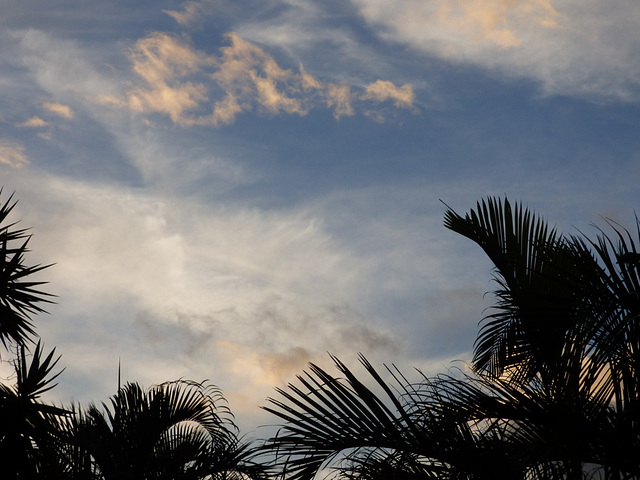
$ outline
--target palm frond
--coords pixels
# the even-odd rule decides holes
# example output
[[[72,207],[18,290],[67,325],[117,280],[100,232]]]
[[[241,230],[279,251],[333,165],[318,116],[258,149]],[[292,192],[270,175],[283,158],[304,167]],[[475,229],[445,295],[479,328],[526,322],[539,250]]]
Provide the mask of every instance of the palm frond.
[[[445,226],[450,229],[471,239],[481,247],[495,265],[494,277],[498,287],[494,294],[497,301],[492,310],[485,318],[475,344],[474,365],[478,371],[486,371],[496,377],[515,367],[523,378],[531,378],[538,373],[553,368],[553,364],[564,355],[564,361],[579,362],[566,356],[572,353],[580,356],[580,348],[567,349],[567,338],[579,339],[577,333],[586,312],[581,298],[584,269],[593,267],[593,257],[558,233],[533,213],[519,204],[512,206],[509,201],[489,198],[463,217],[449,209],[445,214]]]
[[[22,345],[36,334],[30,316],[35,313],[44,312],[41,303],[50,303],[53,296],[38,289],[44,282],[26,281],[27,278],[50,266],[40,265],[29,266],[25,264],[25,255],[28,251],[28,244],[30,237],[26,229],[15,229],[15,224],[2,225],[17,203],[12,200],[13,194],[0,208],[0,341],[6,348],[11,341]],[[15,242],[20,242],[16,247]]]
[[[239,441],[236,427],[219,389],[205,382],[200,383],[187,380],[179,380],[164,383],[145,390],[137,383],[127,383],[107,402],[100,406],[90,405],[80,416],[72,439],[94,462],[92,468],[105,478],[120,478],[124,475],[145,476],[149,478],[189,478],[200,479],[211,475],[242,476],[239,472],[251,472],[257,477],[260,470],[251,460],[253,453],[247,444]]]

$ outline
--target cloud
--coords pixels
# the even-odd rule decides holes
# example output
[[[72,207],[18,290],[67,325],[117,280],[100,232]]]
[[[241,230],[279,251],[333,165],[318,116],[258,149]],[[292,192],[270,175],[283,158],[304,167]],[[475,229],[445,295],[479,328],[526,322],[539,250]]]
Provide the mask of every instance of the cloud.
[[[554,9],[549,0],[526,0],[522,2],[514,2],[510,0],[456,0],[448,2],[440,2],[435,13],[436,21],[443,27],[450,31],[456,31],[471,42],[490,42],[501,48],[508,48],[517,46],[522,43],[522,39],[519,35],[514,24],[523,18],[527,21],[544,28],[553,28],[557,27],[558,12]]]
[[[184,11],[168,10],[162,10],[162,12],[172,17],[179,24],[186,27],[190,26],[199,21],[204,11],[204,6],[202,2],[192,1],[187,1],[182,6]]]
[[[528,0],[515,2],[511,0],[409,0],[400,4],[386,0],[353,0],[365,20],[374,25],[385,39],[408,44],[426,53],[459,63],[471,63],[509,76],[532,78],[538,81],[546,93],[599,96],[631,100],[639,98],[640,58],[640,40],[636,34],[640,18],[640,4],[627,0],[612,4],[597,0],[554,2],[550,0]]]
[[[367,20],[384,24],[392,29],[393,34],[404,40],[429,48],[441,49],[441,53],[446,55],[448,47],[453,49],[471,45],[495,46],[506,49],[520,45],[523,40],[522,36],[527,28],[542,29],[556,28],[559,15],[549,0],[525,0],[517,3],[512,0],[434,0],[424,1],[410,0],[398,8],[392,8],[391,2],[380,0],[369,2],[354,0],[360,6],[362,14]]]
[[[12,140],[6,139],[0,139],[0,164],[7,165],[12,168],[18,169],[23,167],[29,163],[28,157],[24,154],[24,146]]]
[[[322,82],[306,71],[302,65],[296,70],[281,67],[265,50],[233,33],[227,35],[230,45],[220,48],[220,55],[215,57],[194,49],[185,39],[162,33],[154,33],[136,43],[130,56],[134,71],[145,81],[145,85],[133,89],[129,92],[126,104],[133,110],[146,113],[154,112],[168,115],[174,123],[181,125],[208,125],[216,127],[232,123],[239,114],[253,111],[268,115],[291,114],[306,115],[311,109],[326,106],[333,109],[336,118],[355,114],[354,102],[392,99],[395,108],[412,108],[413,90],[409,84],[397,88],[391,81],[378,81],[368,87],[364,96],[354,95],[349,85]],[[118,102],[111,98],[106,99],[110,105],[116,106]],[[211,114],[202,114],[205,108],[210,108]]]
[[[355,114],[352,104],[352,98],[350,88],[348,85],[329,85],[327,89],[326,100],[328,106],[334,108],[334,117],[337,119],[343,116],[351,116]]]
[[[225,382],[259,401],[256,391],[268,396],[272,386],[264,378],[284,380],[307,361],[324,358],[328,350],[339,353],[358,351],[391,354],[400,350],[398,337],[371,319],[366,319],[357,311],[363,284],[369,280],[370,264],[332,237],[319,219],[303,208],[280,212],[229,206],[209,207],[163,194],[161,198],[150,192],[33,174],[23,182],[33,182],[31,188],[20,187],[19,215],[26,224],[37,226],[31,245],[39,263],[56,263],[45,275],[59,299],[51,317],[38,322],[39,333],[65,353],[66,365],[80,364],[101,365],[96,357],[103,357],[103,366],[92,372],[76,371],[74,379],[84,375],[103,376],[116,366],[118,355],[129,365],[136,365],[135,378],[146,384],[167,379],[170,371],[176,377],[210,376],[214,370],[217,382]],[[253,354],[243,356],[246,369],[238,379],[233,376],[236,361],[227,357],[221,345],[234,345],[236,350]],[[67,347],[78,342],[97,346],[80,351]],[[54,315],[57,308],[64,310],[64,316]],[[163,369],[166,363],[174,363],[170,369]]]
[[[259,363],[261,364],[266,375],[264,377],[268,384],[272,386],[281,384],[290,379],[296,374],[300,372],[308,363],[312,361],[313,357],[307,349],[301,346],[293,347],[282,353],[275,353],[270,355],[266,355],[259,359]]]
[[[49,123],[37,116],[35,116],[30,118],[26,121],[17,125],[18,126],[20,127],[39,128],[45,127],[49,125]]]
[[[47,111],[53,113],[66,119],[73,119],[74,113],[71,108],[67,105],[64,104],[47,101],[42,104],[42,108]]]
[[[395,106],[399,108],[413,108],[414,96],[413,86],[406,84],[401,87],[396,87],[392,82],[388,81],[379,80],[366,86],[365,93],[361,96],[365,100],[371,100],[377,102],[383,102],[387,100],[392,100]]]
[[[11,32],[12,37],[19,40],[19,49],[16,53],[30,72],[32,78],[48,97],[57,99],[43,102],[42,107],[46,112],[68,120],[74,118],[76,110],[94,107],[87,102],[93,102],[96,97],[121,97],[121,82],[113,80],[93,64],[100,61],[99,53],[94,52],[90,55],[75,42],[60,39],[41,31],[30,29]],[[88,110],[91,114],[97,112]]]
[[[134,110],[142,112],[159,112],[169,115],[174,123],[183,123],[185,111],[196,108],[199,104],[207,99],[207,89],[202,83],[184,82],[183,78],[197,72],[204,65],[211,64],[212,60],[204,53],[194,50],[184,41],[168,34],[156,33],[137,42],[130,56],[134,72],[144,79],[147,86],[137,88],[129,92],[128,104]]]
[[[302,99],[290,97],[288,93],[294,93],[298,90],[301,77],[293,71],[281,68],[274,59],[258,46],[246,41],[233,33],[228,35],[231,45],[221,49],[222,55],[212,76],[219,86],[223,88],[227,96],[246,99],[244,109],[250,109],[252,100],[268,112],[274,114],[282,112],[289,113],[304,114],[308,111],[303,106]],[[212,121],[217,122],[215,116]]]

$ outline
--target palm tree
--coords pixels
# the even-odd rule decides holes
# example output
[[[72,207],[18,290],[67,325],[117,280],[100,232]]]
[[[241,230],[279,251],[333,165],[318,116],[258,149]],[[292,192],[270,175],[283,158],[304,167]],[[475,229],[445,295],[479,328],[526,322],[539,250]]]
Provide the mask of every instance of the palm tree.
[[[16,377],[13,385],[0,384],[0,450],[3,459],[0,468],[3,478],[33,478],[43,472],[44,464],[48,462],[46,446],[56,437],[55,420],[67,414],[65,409],[42,403],[39,399],[41,395],[56,386],[53,382],[61,372],[51,375],[60,357],[54,358],[55,349],[45,356],[39,342],[30,358],[24,346],[20,347],[19,354],[14,364]]]
[[[548,400],[552,432],[557,434],[562,424],[572,419],[561,438],[566,455],[567,470],[579,479],[584,462],[606,465],[612,478],[625,472],[639,474],[638,461],[632,461],[639,446],[640,428],[638,375],[640,371],[640,275],[637,246],[640,241],[640,222],[636,222],[637,240],[631,233],[612,222],[607,222],[614,232],[610,237],[602,229],[593,241],[585,236],[561,236],[521,206],[490,199],[477,205],[477,209],[463,217],[450,210],[445,214],[445,225],[477,243],[493,261],[498,288],[494,293],[498,301],[494,311],[485,319],[475,346],[474,369],[496,379],[508,374],[515,377],[520,385],[526,386],[537,379],[538,396]],[[590,424],[592,448],[585,444],[584,430]]]
[[[77,406],[75,415],[61,424],[61,438],[66,440],[60,444],[60,457],[65,465],[61,469],[69,472],[68,479],[158,479],[232,479],[247,476],[256,477],[261,473],[260,466],[251,462],[251,451],[248,443],[243,443],[238,437],[228,409],[224,406],[221,392],[210,384],[179,380],[156,385],[145,392],[137,383],[127,383],[103,406],[90,405],[85,411]]]
[[[266,409],[285,421],[278,435],[268,441],[265,447],[279,454],[279,464],[293,480],[310,480],[319,470],[334,467],[345,478],[553,478],[574,479],[599,471],[606,478],[640,478],[640,426],[639,391],[640,343],[638,322],[640,282],[637,242],[629,232],[610,222],[615,234],[608,237],[602,230],[594,241],[583,235],[567,237],[559,234],[526,208],[490,198],[462,217],[450,209],[445,214],[445,226],[475,241],[495,263],[496,304],[484,320],[475,347],[472,375],[443,375],[411,384],[393,368],[390,385],[362,358],[368,374],[383,393],[378,396],[336,359],[343,381],[312,365],[311,372],[298,377],[303,386],[291,385]]]
[[[13,194],[5,203],[0,205],[0,341],[6,349],[11,342],[20,345],[24,345],[35,336],[35,330],[29,315],[45,311],[40,307],[40,303],[48,303],[50,295],[37,289],[43,282],[27,281],[28,277],[48,267],[39,265],[31,266],[25,265],[24,255],[29,251],[27,247],[30,237],[27,233],[28,229],[15,229],[16,223],[4,224],[17,202],[12,202]]]
[[[31,355],[28,346],[37,336],[30,316],[44,311],[40,305],[49,301],[50,296],[37,288],[43,283],[31,281],[29,277],[48,266],[26,266],[24,258],[30,236],[25,229],[16,229],[13,223],[4,225],[15,204],[10,197],[0,208],[0,343],[16,350],[14,382],[0,385],[0,478],[88,480],[125,479],[230,479],[257,478],[263,474],[263,468],[252,460],[254,453],[249,443],[240,440],[220,391],[211,385],[183,380],[164,383],[144,391],[138,384],[130,383],[119,389],[109,404],[91,405],[84,411],[78,404],[68,410],[41,402],[41,395],[55,386],[53,382],[60,373],[52,373],[59,358],[54,358],[55,350],[45,355],[39,341]]]
[[[39,265],[29,266],[24,261],[30,236],[25,229],[17,229],[15,223],[6,223],[16,204],[11,195],[8,200],[0,205],[0,342],[5,349],[16,354],[12,362],[15,376],[8,384],[0,384],[0,455],[3,459],[0,467],[3,478],[30,478],[41,473],[45,455],[44,445],[48,444],[55,432],[53,426],[59,417],[67,413],[64,409],[43,403],[40,399],[41,395],[55,386],[53,382],[60,373],[51,374],[60,357],[54,359],[55,349],[45,356],[41,343],[37,342],[34,352],[29,354],[29,347],[37,336],[30,316],[44,311],[40,305],[49,302],[50,295],[37,289],[43,282],[30,281],[31,276],[48,267]]]

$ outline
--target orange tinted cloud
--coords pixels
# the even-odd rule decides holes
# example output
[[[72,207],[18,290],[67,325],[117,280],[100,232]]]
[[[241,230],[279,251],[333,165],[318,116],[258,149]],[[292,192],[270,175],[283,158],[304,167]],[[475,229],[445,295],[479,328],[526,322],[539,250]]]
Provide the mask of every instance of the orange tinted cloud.
[[[137,42],[131,56],[134,71],[146,81],[146,87],[140,87],[129,92],[128,103],[131,109],[142,112],[159,112],[169,115],[174,123],[183,123],[185,113],[189,110],[196,108],[207,99],[207,89],[203,84],[184,81],[184,78],[199,71],[202,66],[212,64],[212,59],[205,54],[193,49],[182,40],[167,34],[156,33]]]
[[[358,101],[379,102],[391,100],[396,108],[411,108],[413,104],[413,89],[409,84],[397,88],[392,82],[379,80],[370,85],[363,96],[353,93],[349,85],[322,82],[306,71],[301,64],[297,70],[283,68],[263,49],[233,33],[227,34],[230,44],[220,49],[220,57],[214,57],[194,49],[183,39],[163,33],[156,33],[137,42],[131,55],[134,71],[145,81],[145,85],[135,88],[128,93],[127,106],[133,110],[145,113],[154,112],[168,115],[174,123],[182,125],[210,125],[216,127],[232,123],[240,113],[252,111],[274,115],[285,113],[289,114],[306,115],[312,108],[324,105],[334,110],[334,118],[355,115],[354,103]],[[216,90],[223,94],[216,100],[211,98]],[[208,107],[211,113],[207,114],[198,111]],[[117,106],[117,102],[110,101],[110,105]]]
[[[334,117],[337,119],[343,116],[350,116],[354,115],[354,110],[352,106],[352,98],[350,88],[348,85],[329,85],[327,89],[326,100],[328,106],[334,108]]]
[[[67,119],[71,119],[74,117],[74,113],[70,107],[66,105],[58,103],[52,102],[46,101],[48,102],[44,102],[42,106],[44,110],[48,111],[55,114]]]
[[[362,98],[366,100],[370,100],[378,102],[382,102],[388,100],[392,100],[395,106],[399,108],[413,108],[414,94],[413,87],[407,83],[401,87],[397,87],[390,81],[377,80],[377,81],[368,85]]]

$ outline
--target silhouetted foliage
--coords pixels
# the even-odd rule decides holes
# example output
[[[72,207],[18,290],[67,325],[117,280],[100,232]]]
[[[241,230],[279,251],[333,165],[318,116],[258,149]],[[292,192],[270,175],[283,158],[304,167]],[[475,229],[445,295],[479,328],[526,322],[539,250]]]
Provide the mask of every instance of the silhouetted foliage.
[[[237,431],[220,391],[211,385],[182,380],[156,385],[145,391],[136,383],[127,383],[113,396],[108,404],[92,405],[85,409],[76,406],[74,414],[60,423],[59,470],[70,472],[68,478],[87,479],[212,479],[257,478],[261,472],[259,465],[252,463],[249,445],[238,438]]]
[[[16,223],[5,224],[9,215],[17,203],[12,201],[13,195],[8,200],[0,206],[0,341],[6,349],[10,341],[23,346],[26,341],[35,337],[35,332],[30,315],[45,311],[40,307],[40,303],[48,303],[50,295],[37,289],[43,282],[28,281],[28,277],[48,267],[39,265],[29,266],[24,264],[24,256],[28,251],[27,247],[30,237],[27,229],[15,229]]]
[[[494,263],[495,303],[482,322],[470,368],[411,382],[393,366],[379,372],[361,355],[366,376],[363,380],[334,356],[338,377],[313,364],[264,408],[284,422],[277,434],[257,449],[240,438],[220,390],[209,384],[182,380],[167,382],[145,390],[136,383],[126,383],[106,404],[63,408],[41,402],[41,395],[55,386],[56,350],[46,353],[38,340],[32,353],[29,348],[37,337],[31,318],[49,298],[29,276],[47,267],[24,265],[29,236],[13,224],[3,225],[15,205],[11,198],[0,207],[0,342],[15,352],[13,379],[0,387],[0,478],[89,480],[138,479],[246,480],[274,476],[292,480],[308,480],[328,474],[349,480],[508,479],[640,479],[640,220],[633,234],[612,222],[594,238],[562,235],[523,206],[490,197],[463,216],[450,209],[445,213],[445,226],[477,243]]]
[[[221,392],[212,385],[183,380],[164,383],[144,391],[137,383],[129,383],[119,389],[108,404],[91,405],[85,410],[78,404],[67,409],[43,403],[40,396],[55,386],[54,381],[61,372],[53,371],[59,359],[55,357],[55,349],[46,355],[39,340],[31,353],[28,346],[38,337],[30,316],[44,311],[40,306],[51,296],[37,289],[43,283],[31,281],[31,276],[47,266],[26,266],[25,259],[29,237],[27,230],[15,229],[15,224],[4,225],[15,204],[11,198],[0,207],[0,342],[15,351],[14,374],[7,384],[0,383],[0,479],[132,480],[207,479],[215,480],[256,479],[264,475],[265,469],[251,460],[255,454],[249,443],[240,439]]]
[[[19,347],[19,354],[14,363],[16,377],[13,385],[0,384],[0,451],[3,459],[0,470],[3,474],[3,478],[32,478],[42,472],[46,447],[57,434],[55,426],[58,418],[69,413],[64,409],[40,402],[41,395],[56,385],[52,383],[61,372],[51,375],[59,358],[54,358],[55,349],[45,356],[39,342],[32,355],[28,355],[24,346]]]
[[[333,376],[314,365],[285,390],[278,390],[282,399],[271,399],[266,409],[285,421],[279,433],[265,444],[265,449],[274,452],[287,479],[308,480],[324,470],[341,478],[396,479],[576,479],[580,478],[640,479],[640,396],[638,375],[640,364],[640,263],[639,259],[640,221],[633,234],[609,221],[613,234],[602,231],[594,238],[561,235],[527,209],[506,200],[487,199],[463,217],[449,209],[445,215],[445,226],[477,243],[495,264],[496,302],[480,329],[470,373],[442,375],[411,384],[395,369],[387,368],[387,381],[362,357],[361,361],[379,393],[375,393],[338,360],[334,359],[342,378]]]

